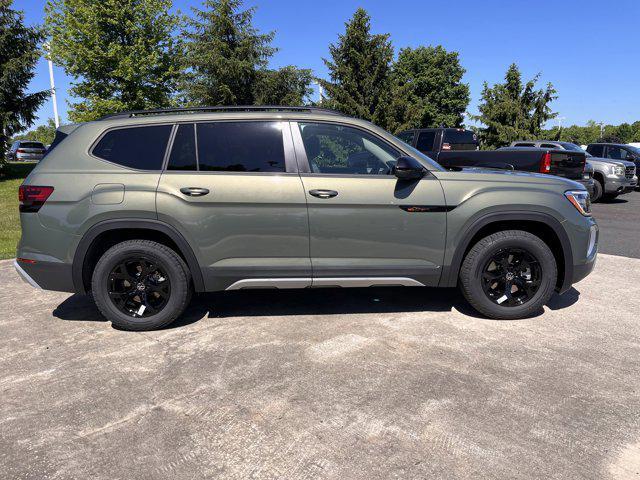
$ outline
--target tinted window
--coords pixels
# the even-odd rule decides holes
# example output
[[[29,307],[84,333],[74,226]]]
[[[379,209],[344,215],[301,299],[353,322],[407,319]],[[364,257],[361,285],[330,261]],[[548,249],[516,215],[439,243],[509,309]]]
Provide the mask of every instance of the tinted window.
[[[161,170],[170,132],[172,129],[172,125],[152,126],[123,128],[112,130],[106,133],[92,151],[94,155],[111,162],[127,167],[144,170]]]
[[[560,142],[560,144],[564,149],[572,151],[580,152],[584,152],[584,150],[579,146],[573,143],[567,142]]]
[[[399,134],[398,133],[397,138],[398,138],[406,143],[410,145],[412,145],[414,136],[414,132],[403,132]]]
[[[603,153],[603,146],[601,145],[590,145],[587,147],[587,151],[591,154],[596,157],[602,157]]]
[[[339,125],[316,123],[300,123],[299,126],[310,166],[313,172],[318,173],[343,174],[390,174],[396,160],[401,155],[395,149],[376,137],[360,129]]]
[[[260,172],[285,172],[285,161],[281,122],[216,122],[197,124],[197,138],[199,169],[211,171]]]
[[[474,132],[466,130],[444,130],[443,149],[456,150],[476,150],[478,146],[477,136]]]
[[[554,144],[548,144],[544,143],[539,146],[542,148],[559,149],[561,148]]]
[[[535,144],[533,143],[515,143],[514,146],[517,147],[535,147]]]
[[[21,141],[19,145],[20,148],[28,148],[43,149],[45,148],[43,143],[37,142],[27,142]]]
[[[195,137],[194,124],[184,124],[179,125],[175,136],[167,168],[169,170],[190,170],[194,171],[198,169],[196,157]]]
[[[434,147],[435,136],[435,132],[431,131],[426,132],[420,132],[418,138],[417,142],[416,147],[419,151],[427,152],[428,151],[433,151]]]
[[[607,149],[607,158],[623,160],[627,158],[627,151],[619,147],[615,146],[608,146]]]

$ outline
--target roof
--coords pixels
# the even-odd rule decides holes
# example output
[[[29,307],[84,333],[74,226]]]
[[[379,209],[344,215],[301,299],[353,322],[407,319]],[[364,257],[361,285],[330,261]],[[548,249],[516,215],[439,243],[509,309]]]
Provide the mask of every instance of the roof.
[[[188,107],[172,108],[141,110],[127,111],[111,114],[101,117],[98,121],[120,118],[138,118],[142,117],[178,114],[215,113],[227,113],[231,112],[238,113],[261,112],[295,112],[322,113],[332,115],[345,115],[337,111],[323,108],[308,106],[276,106],[272,105],[260,106],[251,105],[249,106],[220,106]]]

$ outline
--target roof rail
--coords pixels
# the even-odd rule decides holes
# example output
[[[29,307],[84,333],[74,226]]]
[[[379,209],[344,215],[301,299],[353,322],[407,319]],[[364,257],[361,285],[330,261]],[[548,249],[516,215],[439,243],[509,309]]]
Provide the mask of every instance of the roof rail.
[[[140,110],[127,111],[105,115],[97,120],[104,120],[118,118],[130,118],[149,115],[160,115],[180,113],[217,112],[269,112],[273,111],[278,112],[298,112],[321,113],[336,115],[345,115],[334,110],[309,106],[259,106],[249,105],[251,106],[218,106],[196,107],[164,108],[160,109]]]

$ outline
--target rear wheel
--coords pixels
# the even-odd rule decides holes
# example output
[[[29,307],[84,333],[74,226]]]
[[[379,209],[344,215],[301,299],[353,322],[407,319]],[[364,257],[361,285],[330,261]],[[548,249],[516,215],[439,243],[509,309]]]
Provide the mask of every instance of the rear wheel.
[[[160,328],[173,322],[185,309],[190,299],[190,275],[184,262],[172,249],[156,242],[145,240],[132,240],[120,243],[112,247],[99,259],[92,276],[92,291],[95,302],[102,314],[116,326],[128,330],[150,330]]]
[[[515,319],[527,317],[539,311],[550,298],[554,291],[557,277],[557,267],[553,254],[545,242],[538,237],[528,232],[516,230],[508,230],[489,235],[474,245],[465,257],[460,273],[460,287],[467,301],[479,312],[491,318],[500,319]]]

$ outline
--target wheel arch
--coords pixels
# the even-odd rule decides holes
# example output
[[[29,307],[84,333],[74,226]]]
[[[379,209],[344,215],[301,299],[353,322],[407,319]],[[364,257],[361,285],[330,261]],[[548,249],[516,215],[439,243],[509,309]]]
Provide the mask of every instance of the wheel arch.
[[[461,266],[466,254],[479,239],[496,232],[509,229],[527,231],[540,237],[550,246],[558,266],[558,279],[555,289],[561,293],[566,291],[571,287],[573,275],[573,255],[570,241],[568,235],[559,221],[549,214],[538,212],[522,211],[524,212],[504,212],[487,214],[474,221],[471,225],[467,227],[456,247],[450,265],[443,268],[440,286],[447,287],[456,287]]]
[[[72,275],[75,291],[84,294],[90,290],[91,274],[99,256],[111,246],[124,240],[137,239],[145,239],[157,241],[175,250],[185,261],[190,271],[195,291],[200,292],[205,290],[203,277],[197,258],[186,239],[174,227],[158,220],[146,219],[131,219],[104,220],[89,228],[80,241],[73,257]]]

